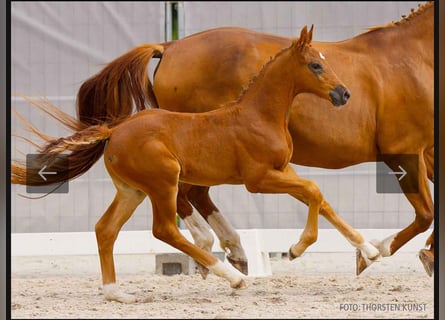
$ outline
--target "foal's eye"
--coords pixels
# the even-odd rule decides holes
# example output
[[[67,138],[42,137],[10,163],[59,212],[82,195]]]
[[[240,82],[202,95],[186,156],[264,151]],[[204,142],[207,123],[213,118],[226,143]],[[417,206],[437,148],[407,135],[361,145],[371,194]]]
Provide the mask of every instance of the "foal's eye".
[[[323,66],[318,62],[312,62],[308,64],[309,69],[318,77],[322,75],[323,71]]]
[[[313,62],[309,64],[309,67],[314,71],[322,71],[323,69],[323,68],[321,64],[316,62]]]

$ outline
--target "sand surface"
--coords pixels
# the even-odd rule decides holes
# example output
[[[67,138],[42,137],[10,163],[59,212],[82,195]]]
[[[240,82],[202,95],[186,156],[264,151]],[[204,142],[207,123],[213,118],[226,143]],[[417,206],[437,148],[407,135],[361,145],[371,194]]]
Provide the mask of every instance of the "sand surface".
[[[415,253],[400,253],[376,263],[362,273],[359,277],[355,277],[355,253],[346,253],[308,253],[293,261],[275,256],[271,258],[272,276],[247,278],[248,288],[241,290],[231,289],[227,281],[210,274],[204,281],[199,274],[166,276],[155,275],[154,255],[126,255],[116,256],[116,264],[118,283],[125,292],[136,295],[138,302],[130,305],[114,302],[105,301],[101,291],[101,280],[98,256],[67,256],[13,257],[11,263],[11,318],[100,318],[104,319],[121,318],[279,318],[400,318],[434,318],[434,279],[427,276]]]

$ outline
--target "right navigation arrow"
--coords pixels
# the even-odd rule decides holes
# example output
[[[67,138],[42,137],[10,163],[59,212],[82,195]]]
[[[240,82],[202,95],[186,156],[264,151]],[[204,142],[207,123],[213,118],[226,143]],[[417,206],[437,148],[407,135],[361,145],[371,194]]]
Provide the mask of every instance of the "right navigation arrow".
[[[397,179],[400,181],[405,177],[407,173],[406,170],[404,170],[399,164],[398,168],[402,171],[394,171],[388,172],[388,174],[392,174],[396,175],[400,174],[401,176]]]

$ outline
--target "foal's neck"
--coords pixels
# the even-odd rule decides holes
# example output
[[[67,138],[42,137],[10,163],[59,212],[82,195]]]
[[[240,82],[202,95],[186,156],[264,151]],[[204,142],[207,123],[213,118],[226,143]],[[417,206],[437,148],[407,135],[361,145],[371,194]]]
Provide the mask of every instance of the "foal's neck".
[[[259,73],[251,82],[248,88],[240,98],[238,102],[240,109],[244,112],[248,113],[252,116],[256,115],[262,117],[266,117],[268,122],[281,122],[285,120],[294,98],[299,92],[296,79],[297,75],[295,68],[297,62],[292,53],[292,49],[284,49],[284,51],[277,54],[275,58],[267,63]]]

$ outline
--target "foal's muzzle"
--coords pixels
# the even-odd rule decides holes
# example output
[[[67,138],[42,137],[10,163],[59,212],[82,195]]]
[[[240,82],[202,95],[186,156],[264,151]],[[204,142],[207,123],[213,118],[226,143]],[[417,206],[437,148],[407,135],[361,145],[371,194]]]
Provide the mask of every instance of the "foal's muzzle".
[[[338,85],[335,89],[331,90],[329,94],[331,98],[331,100],[334,106],[340,106],[346,104],[351,95],[347,88],[341,85]]]

